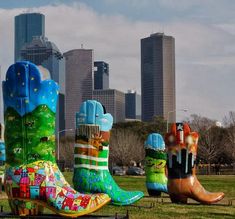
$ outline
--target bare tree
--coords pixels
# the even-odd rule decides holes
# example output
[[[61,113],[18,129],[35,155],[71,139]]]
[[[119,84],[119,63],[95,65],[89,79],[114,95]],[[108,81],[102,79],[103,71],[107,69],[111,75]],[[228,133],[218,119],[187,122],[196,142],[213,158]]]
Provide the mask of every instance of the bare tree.
[[[226,149],[228,153],[229,153],[233,160],[234,169],[235,167],[235,112],[229,112],[229,115],[227,116],[225,116],[223,123],[224,123],[227,129],[226,129],[227,131],[225,137]]]
[[[213,126],[208,129],[204,130],[200,130],[200,136],[198,146],[199,144],[199,154],[200,158],[206,161],[208,165],[208,174],[210,174],[211,170],[211,163],[216,161],[214,160],[221,154],[224,149],[223,144],[223,139],[224,135],[221,128]]]
[[[59,139],[60,145],[60,160],[63,160],[65,163],[65,167],[67,167],[71,168],[73,166],[74,162],[74,146],[75,144],[74,137],[68,136],[64,136]]]
[[[191,117],[187,119],[189,124],[190,124],[191,129],[194,131],[196,131],[200,133],[202,131],[204,131],[215,125],[216,121],[214,120],[208,119],[210,118],[203,117],[199,115],[195,114],[193,114],[190,116]]]
[[[198,157],[202,160],[208,164],[208,172],[210,175],[211,169],[211,163],[216,161],[216,160],[222,152],[224,149],[223,144],[224,146],[224,134],[225,130],[223,128],[219,127],[216,126],[216,121],[211,119],[194,114],[195,115],[191,115],[191,117],[188,121],[192,130],[192,131],[196,131],[199,133],[198,152]]]
[[[139,162],[143,160],[144,158],[144,147],[140,137],[138,134],[130,130],[120,129],[113,129],[111,134],[110,145],[110,159],[117,163],[121,165],[129,165],[131,160],[132,161]]]

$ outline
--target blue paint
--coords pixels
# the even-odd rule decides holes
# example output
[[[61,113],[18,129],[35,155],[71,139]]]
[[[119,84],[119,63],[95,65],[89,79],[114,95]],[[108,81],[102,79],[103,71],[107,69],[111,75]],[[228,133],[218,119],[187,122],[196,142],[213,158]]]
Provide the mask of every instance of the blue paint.
[[[55,114],[56,110],[57,96],[58,96],[59,88],[58,84],[52,80],[47,80],[41,81],[41,74],[37,66],[30,62],[22,61],[14,64],[10,66],[6,74],[6,81],[3,81],[3,96],[5,111],[9,107],[13,108],[22,116],[32,111],[38,106],[43,104],[47,105]]]
[[[168,193],[167,184],[154,183],[146,182],[146,186],[148,189],[155,190],[161,192],[163,192]]]
[[[147,148],[155,150],[165,150],[165,143],[163,138],[160,134],[156,133],[150,133],[152,134],[148,135],[148,137],[146,141],[145,142],[145,148]]]
[[[0,140],[0,161],[6,161],[6,155],[5,146],[4,142],[1,142]]]
[[[40,189],[39,186],[30,186],[30,197],[31,199],[35,199],[39,197],[39,193]]]
[[[111,114],[108,113],[104,114],[104,110],[102,104],[95,100],[86,100],[88,101],[83,102],[81,106],[80,105],[80,110],[77,114],[76,112],[76,125],[77,129],[81,124],[95,124],[100,126],[100,130],[103,131],[109,131],[112,127],[113,122],[113,118]]]

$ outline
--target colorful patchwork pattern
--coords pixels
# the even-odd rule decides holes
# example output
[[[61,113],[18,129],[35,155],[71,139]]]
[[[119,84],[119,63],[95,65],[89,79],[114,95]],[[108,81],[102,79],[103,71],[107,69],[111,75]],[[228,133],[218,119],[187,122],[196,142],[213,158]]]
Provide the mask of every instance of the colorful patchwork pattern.
[[[54,208],[61,213],[76,214],[80,212],[94,208],[109,199],[107,195],[103,194],[89,195],[82,194],[75,191],[67,182],[61,173],[56,164],[49,161],[38,161],[36,162],[16,167],[6,166],[6,191],[10,199],[19,199],[35,201],[40,204],[46,202],[50,206]]]
[[[75,159],[74,174],[73,181],[75,189],[81,192],[99,193],[100,192],[108,194],[111,198],[113,204],[120,205],[128,205],[133,203],[143,197],[144,193],[137,191],[125,191],[120,188],[113,179],[108,169],[109,144],[110,132],[113,120],[110,114],[104,114],[104,110],[102,106],[98,101],[90,100],[85,102],[81,105],[80,112],[76,114],[77,127],[76,138],[75,151],[74,155]]]

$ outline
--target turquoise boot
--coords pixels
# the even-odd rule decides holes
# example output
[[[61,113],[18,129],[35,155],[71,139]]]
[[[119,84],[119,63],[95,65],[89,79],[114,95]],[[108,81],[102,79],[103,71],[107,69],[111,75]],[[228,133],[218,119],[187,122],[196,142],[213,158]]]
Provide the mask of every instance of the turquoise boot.
[[[0,122],[0,162],[3,163],[5,162],[6,158],[5,148],[4,137],[3,138],[4,134],[4,127]]]
[[[5,145],[3,136],[4,128],[2,124],[0,122],[0,186],[2,186],[3,188],[4,182],[4,176],[5,166],[4,164],[6,159],[5,150]],[[3,189],[2,187],[1,189]]]
[[[76,116],[76,126],[77,130],[76,132],[75,157],[75,161],[73,182],[76,190],[81,192],[98,193],[102,192],[108,194],[115,205],[128,205],[134,203],[145,195],[139,191],[124,191],[115,182],[110,174],[108,167],[109,145],[110,132],[113,122],[113,117],[108,113],[104,113],[104,108],[100,103],[94,100],[89,100],[81,104],[80,111]]]
[[[168,192],[167,187],[167,178],[165,173],[166,171],[166,165],[167,155],[165,151],[165,144],[163,139],[161,135],[156,133],[151,133],[153,134],[150,134],[145,142],[145,149],[146,153],[145,162],[146,182],[146,186],[149,194],[151,196],[160,196],[162,192],[166,193]]]

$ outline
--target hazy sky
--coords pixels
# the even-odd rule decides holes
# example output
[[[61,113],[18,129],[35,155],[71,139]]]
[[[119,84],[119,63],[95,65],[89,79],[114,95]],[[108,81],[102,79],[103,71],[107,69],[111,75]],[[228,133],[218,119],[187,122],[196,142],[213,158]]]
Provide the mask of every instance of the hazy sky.
[[[235,102],[233,97],[235,90],[235,0],[229,0],[127,0],[42,0],[38,1],[32,0],[0,0],[0,62],[2,74],[6,72],[8,66],[13,63],[14,51],[14,16],[27,11],[40,12],[46,15],[46,35],[50,41],[54,42],[63,53],[71,49],[80,48],[82,43],[84,48],[94,49],[94,59],[108,62],[110,66],[110,87],[125,91],[129,89],[136,89],[140,94],[140,39],[146,37],[155,32],[163,32],[167,35],[171,35],[175,38],[176,46],[176,95],[177,109],[188,108],[188,113],[178,111],[178,118],[182,118],[191,114],[197,114],[221,121],[224,116],[230,111],[235,111]]]

